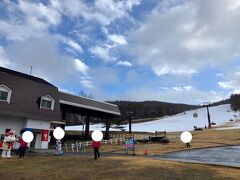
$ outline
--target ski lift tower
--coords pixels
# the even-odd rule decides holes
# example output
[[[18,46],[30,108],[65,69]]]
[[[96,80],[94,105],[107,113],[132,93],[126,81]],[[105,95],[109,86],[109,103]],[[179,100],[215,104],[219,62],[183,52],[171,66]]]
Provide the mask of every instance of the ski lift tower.
[[[211,103],[212,102],[206,102],[202,104],[205,106],[206,106],[207,110],[208,124],[208,128],[211,128],[211,120],[209,111],[209,107]]]

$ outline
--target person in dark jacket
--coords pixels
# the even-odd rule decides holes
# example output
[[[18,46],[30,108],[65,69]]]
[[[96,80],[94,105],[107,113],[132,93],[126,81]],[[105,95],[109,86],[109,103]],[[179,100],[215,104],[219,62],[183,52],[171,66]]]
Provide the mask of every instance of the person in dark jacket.
[[[100,157],[99,149],[101,145],[101,142],[99,141],[94,141],[92,142],[92,146],[94,149],[94,159],[96,159]]]
[[[28,144],[20,137],[18,140],[18,142],[20,145],[18,150],[19,156],[19,158],[24,158],[26,149],[28,148]]]

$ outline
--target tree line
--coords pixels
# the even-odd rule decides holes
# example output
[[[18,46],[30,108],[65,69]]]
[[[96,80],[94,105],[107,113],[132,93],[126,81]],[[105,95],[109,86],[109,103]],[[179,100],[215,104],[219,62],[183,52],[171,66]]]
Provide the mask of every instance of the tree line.
[[[232,110],[236,111],[239,110],[240,110],[240,94],[232,94],[230,97],[230,102]]]
[[[129,119],[131,115],[132,120],[133,119],[137,119],[154,118],[161,117],[169,115],[174,115],[189,110],[199,108],[200,106],[184,104],[169,103],[165,102],[153,101],[145,101],[141,102],[129,101],[114,101],[109,103],[117,104],[121,113],[121,119],[124,120]]]

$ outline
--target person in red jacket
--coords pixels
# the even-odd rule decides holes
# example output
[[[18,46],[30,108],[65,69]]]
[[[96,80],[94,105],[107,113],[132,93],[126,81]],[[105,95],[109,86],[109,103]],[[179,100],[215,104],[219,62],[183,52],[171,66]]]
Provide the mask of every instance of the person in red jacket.
[[[96,159],[100,157],[99,149],[101,145],[101,142],[99,141],[94,141],[92,142],[92,146],[94,149],[94,159]]]
[[[18,140],[18,142],[20,145],[18,150],[19,154],[19,158],[23,158],[22,157],[24,158],[26,149],[28,148],[28,144],[20,137]]]

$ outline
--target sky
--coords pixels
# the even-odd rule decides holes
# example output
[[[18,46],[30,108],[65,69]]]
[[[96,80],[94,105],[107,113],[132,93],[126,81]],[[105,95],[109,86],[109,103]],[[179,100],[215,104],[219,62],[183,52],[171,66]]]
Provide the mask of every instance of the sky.
[[[151,100],[193,104],[200,104],[204,102],[213,102],[228,98],[233,93],[240,93],[240,0],[41,0],[0,0],[0,66],[8,68],[29,74],[32,65],[32,75],[42,78],[57,86],[60,90],[76,94],[83,92],[90,94],[97,100],[127,100],[140,101]]]

